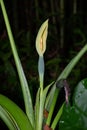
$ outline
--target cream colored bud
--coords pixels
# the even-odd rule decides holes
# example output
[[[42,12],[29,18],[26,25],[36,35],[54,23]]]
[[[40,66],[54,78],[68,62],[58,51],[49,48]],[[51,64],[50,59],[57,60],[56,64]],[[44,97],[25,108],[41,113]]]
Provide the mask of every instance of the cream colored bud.
[[[48,18],[41,26],[37,35],[36,40],[36,49],[39,55],[42,56],[44,53],[46,49],[46,42],[48,31]]]

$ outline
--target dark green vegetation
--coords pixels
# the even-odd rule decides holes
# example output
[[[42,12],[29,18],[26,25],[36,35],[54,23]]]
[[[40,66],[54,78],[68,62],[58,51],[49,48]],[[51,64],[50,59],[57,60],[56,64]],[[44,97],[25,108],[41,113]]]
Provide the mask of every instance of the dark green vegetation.
[[[86,37],[87,33],[86,14],[87,16],[85,9],[85,1],[84,3],[80,1],[79,3],[78,3],[74,1],[74,3],[69,1],[65,2],[66,3],[61,3],[55,0],[53,4],[53,0],[43,1],[31,1],[25,0],[22,4],[22,1],[16,1],[16,0],[12,3],[7,0],[5,3],[7,6],[7,11],[9,15],[9,18],[11,22],[12,28],[14,35],[19,55],[21,59],[24,70],[28,80],[33,99],[33,103],[35,100],[35,92],[37,91],[38,85],[37,59],[38,57],[34,47],[35,43],[36,33],[37,35],[38,28],[43,22],[45,19],[49,17],[49,36],[47,40],[47,50],[45,56],[46,65],[45,76],[45,83],[46,85],[50,82],[56,79],[60,73],[69,62],[77,53],[84,45],[87,40]],[[0,12],[1,21],[0,30],[1,28],[0,37],[0,93],[7,95],[7,96],[13,100],[20,106],[24,109],[24,105],[22,101],[23,97],[21,91],[18,77],[17,73],[11,50],[9,44],[9,42],[1,13]],[[78,82],[79,81],[84,78],[87,77],[87,55],[84,55],[83,57],[77,65],[72,71],[71,75],[67,79],[71,88],[71,95],[72,94],[74,90],[73,90]],[[70,111],[74,111],[72,107],[68,107],[68,111],[66,111],[66,107],[64,113],[65,114]],[[87,118],[82,115],[81,115],[84,120],[83,120],[85,125],[85,123],[85,119]],[[80,129],[79,122],[78,123],[76,127]],[[78,115],[76,110],[76,114],[73,118]],[[79,116],[76,120],[76,121],[79,120]],[[67,127],[66,125],[66,130],[67,130],[68,125]],[[84,130],[85,130],[85,126],[84,124]],[[75,11],[75,7],[76,5],[76,9]],[[60,123],[60,127],[61,129],[61,125]],[[72,127],[75,128],[75,126]]]
[[[79,83],[76,87],[75,90],[73,97],[73,101],[71,106],[71,104],[66,105],[63,112],[59,125],[59,130],[74,130],[72,129],[77,130],[86,130],[87,128],[87,122],[86,124],[87,120],[87,99],[86,101],[87,97],[87,78],[85,79],[80,82]]]

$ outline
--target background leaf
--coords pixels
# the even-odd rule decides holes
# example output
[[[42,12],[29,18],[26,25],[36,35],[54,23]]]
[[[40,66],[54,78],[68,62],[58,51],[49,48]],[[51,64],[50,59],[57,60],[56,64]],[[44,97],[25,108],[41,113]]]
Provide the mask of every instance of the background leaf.
[[[76,88],[74,93],[73,100],[73,105],[71,106],[69,105],[64,107],[63,115],[62,115],[59,125],[59,130],[74,130],[72,129],[77,130],[87,130],[87,78],[85,79],[80,82],[79,83]]]

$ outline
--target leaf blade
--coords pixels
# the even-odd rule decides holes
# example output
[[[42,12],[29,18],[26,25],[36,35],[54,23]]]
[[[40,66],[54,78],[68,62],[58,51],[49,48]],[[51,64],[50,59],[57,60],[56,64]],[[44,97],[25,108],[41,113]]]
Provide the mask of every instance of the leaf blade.
[[[10,44],[14,58],[16,66],[20,81],[21,85],[24,98],[25,107],[26,111],[28,117],[31,122],[32,126],[34,125],[34,117],[33,106],[30,92],[26,78],[22,67],[20,59],[18,55],[15,43],[11,29],[7,13],[5,7],[3,0],[0,0],[0,3],[4,19],[6,26],[7,31],[10,42]]]
[[[3,120],[10,130],[19,130],[19,128],[17,124],[12,118],[13,117],[9,116],[8,112],[0,105],[0,118]]]
[[[0,104],[4,109],[5,107],[5,111],[6,110],[10,113],[17,123],[20,129],[21,130],[30,130],[28,129],[33,130],[32,126],[29,120],[25,114],[16,104],[6,97],[0,94]]]
[[[43,114],[45,102],[47,94],[48,91],[51,86],[54,82],[50,83],[43,91],[41,96],[40,97],[40,103],[39,116],[39,125],[38,130],[41,130],[42,128],[41,129],[43,120]]]
[[[54,94],[56,88],[56,84],[60,79],[66,79],[69,76],[70,73],[77,63],[81,58],[87,50],[87,44],[84,45],[84,46],[77,54],[69,63],[58,77],[55,83],[51,89],[49,93],[48,98],[47,99],[46,102],[48,102],[49,106],[48,108],[50,108],[50,105],[51,105],[53,98],[52,98]],[[52,96],[51,95],[52,95]],[[50,98],[51,97],[51,98]]]

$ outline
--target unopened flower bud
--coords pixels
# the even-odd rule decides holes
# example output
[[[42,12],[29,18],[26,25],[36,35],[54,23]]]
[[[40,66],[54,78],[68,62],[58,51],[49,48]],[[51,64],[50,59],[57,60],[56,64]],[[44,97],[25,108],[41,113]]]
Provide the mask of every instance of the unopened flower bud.
[[[46,49],[46,42],[48,31],[48,18],[41,26],[37,35],[36,40],[36,49],[40,57],[41,56],[44,54],[44,53]]]

